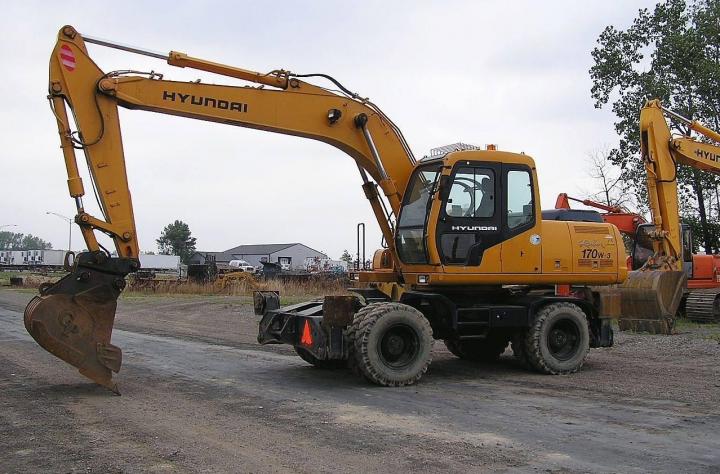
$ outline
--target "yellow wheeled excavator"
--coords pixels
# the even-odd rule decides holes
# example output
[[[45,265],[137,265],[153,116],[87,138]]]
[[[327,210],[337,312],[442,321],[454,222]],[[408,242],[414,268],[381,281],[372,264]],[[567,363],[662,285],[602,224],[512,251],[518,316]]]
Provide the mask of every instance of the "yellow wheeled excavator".
[[[645,167],[652,222],[639,227],[633,250],[634,267],[642,265],[639,270],[631,272],[627,281],[620,286],[620,328],[666,334],[671,333],[675,316],[688,286],[688,279],[698,283],[689,286],[695,289],[686,296],[686,308],[695,320],[713,320],[720,311],[719,290],[714,283],[720,280],[720,274],[715,273],[713,256],[693,256],[690,229],[681,225],[677,187],[677,165],[682,164],[707,172],[720,174],[720,147],[710,141],[720,144],[720,134],[700,124],[663,107],[659,100],[649,100],[641,110],[640,119],[641,154]],[[673,135],[668,124],[668,118],[686,129],[683,133]],[[700,134],[707,141],[702,141],[690,136],[692,132]],[[705,280],[705,285],[697,284]]]
[[[549,374],[566,374],[580,369],[590,348],[613,345],[611,322],[603,310],[603,298],[589,286],[622,283],[626,278],[625,251],[617,227],[602,223],[542,221],[536,166],[531,156],[494,149],[452,149],[417,161],[397,126],[374,103],[351,91],[326,74],[297,74],[280,68],[263,74],[200,59],[177,52],[159,54],[82,35],[69,25],[61,28],[50,62],[49,100],[57,122],[68,178],[69,191],[77,206],[76,221],[89,251],[76,255],[65,278],[44,287],[25,309],[25,327],[40,345],[96,382],[117,392],[112,376],[121,366],[121,350],[110,342],[117,300],[125,284],[125,275],[139,269],[139,250],[118,117],[118,106],[316,139],[338,148],[356,161],[364,190],[388,246],[374,255],[373,271],[362,272],[350,296],[335,296],[281,308],[276,292],[255,293],[255,309],[260,317],[258,342],[291,344],[303,359],[319,367],[349,366],[373,383],[389,386],[408,385],[420,379],[430,365],[432,341],[440,338],[457,357],[475,360],[494,360],[512,343],[514,353],[532,369]],[[160,58],[172,66],[192,68],[254,83],[257,87],[168,81],[158,74],[132,71],[103,72],[88,56],[87,42]],[[92,216],[82,202],[85,193],[74,150],[84,152],[102,215]],[[97,242],[96,230],[112,237],[117,255],[113,256]],[[305,82],[308,78],[330,82],[327,88]],[[556,285],[571,285],[571,292],[556,292]],[[72,132],[69,109],[77,130]]]

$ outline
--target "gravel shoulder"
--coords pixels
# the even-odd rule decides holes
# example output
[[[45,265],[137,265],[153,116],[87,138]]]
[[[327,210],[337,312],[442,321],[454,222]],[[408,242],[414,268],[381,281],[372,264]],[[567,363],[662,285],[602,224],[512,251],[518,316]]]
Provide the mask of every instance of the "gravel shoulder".
[[[614,348],[592,350],[583,371],[570,376],[553,377],[524,372],[507,352],[497,365],[480,365],[459,361],[436,343],[433,364],[420,385],[390,390],[366,384],[345,371],[319,371],[308,366],[286,346],[257,346],[257,324],[250,298],[232,297],[145,296],[120,298],[113,341],[124,350],[124,366],[116,377],[124,396],[117,397],[85,380],[76,371],[44,352],[23,332],[22,311],[33,293],[0,289],[0,440],[0,472],[143,472],[147,471],[340,472],[436,471],[559,472],[715,472],[720,471],[720,345],[713,335],[720,332],[718,326],[680,327],[680,334],[670,337],[618,333]]]

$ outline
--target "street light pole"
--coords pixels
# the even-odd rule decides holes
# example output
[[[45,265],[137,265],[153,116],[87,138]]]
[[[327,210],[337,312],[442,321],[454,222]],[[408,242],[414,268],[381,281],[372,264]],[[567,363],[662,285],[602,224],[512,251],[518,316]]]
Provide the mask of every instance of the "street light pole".
[[[50,215],[54,215],[68,222],[69,226],[69,234],[68,247],[67,251],[71,251],[72,233],[72,227],[73,219],[57,213],[49,211],[46,211],[46,214]]]

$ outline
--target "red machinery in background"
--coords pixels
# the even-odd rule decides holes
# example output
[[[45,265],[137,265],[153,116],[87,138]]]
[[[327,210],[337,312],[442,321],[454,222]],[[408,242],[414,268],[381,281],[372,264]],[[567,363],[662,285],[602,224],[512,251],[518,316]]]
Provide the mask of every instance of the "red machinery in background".
[[[692,236],[690,228],[682,223],[683,249],[685,269],[688,274],[687,287],[684,302],[681,306],[689,319],[699,321],[720,321],[720,255],[692,254]],[[642,267],[653,252],[649,234],[654,228],[653,224],[647,222],[643,216],[629,211],[619,206],[611,206],[587,199],[580,199],[569,196],[565,193],[560,193],[556,199],[555,210],[571,210],[570,201],[574,201],[605,212],[598,212],[602,221],[615,225],[621,233],[629,239],[630,249],[628,260],[628,270],[636,270]],[[569,216],[569,220],[573,220],[573,216]]]

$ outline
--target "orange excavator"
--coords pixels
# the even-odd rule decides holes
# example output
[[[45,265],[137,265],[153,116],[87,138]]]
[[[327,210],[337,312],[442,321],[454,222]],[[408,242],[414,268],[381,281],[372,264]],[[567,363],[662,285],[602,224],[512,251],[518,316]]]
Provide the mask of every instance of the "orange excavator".
[[[647,222],[641,214],[632,212],[620,206],[608,205],[591,200],[572,197],[565,193],[560,193],[556,200],[555,211],[543,211],[543,216],[549,218],[563,217],[561,220],[583,220],[609,223],[615,225],[629,244],[629,254],[627,262],[629,270],[638,270],[643,267],[653,252],[650,234],[654,229],[653,224]],[[680,309],[688,319],[700,322],[720,322],[720,255],[692,254],[692,236],[690,227],[681,223],[684,267],[688,275],[687,283]],[[577,202],[585,206],[597,209],[604,212],[571,209],[570,201]],[[686,258],[691,253],[691,259]]]
[[[563,209],[570,210],[571,208],[570,201],[577,202],[585,206],[605,211],[599,215],[603,221],[615,225],[622,234],[634,237],[639,226],[647,222],[643,216],[632,212],[620,206],[608,205],[591,200],[572,197],[565,193],[560,193],[556,200],[555,209],[559,210]]]

